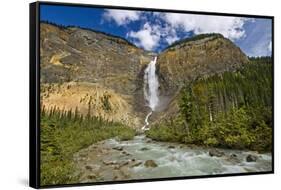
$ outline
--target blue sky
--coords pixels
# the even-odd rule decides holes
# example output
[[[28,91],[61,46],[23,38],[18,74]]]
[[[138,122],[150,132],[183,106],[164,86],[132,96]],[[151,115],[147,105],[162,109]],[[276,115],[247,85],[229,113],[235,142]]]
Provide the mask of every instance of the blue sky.
[[[270,19],[250,18],[203,15],[172,13],[141,11],[111,9],[93,8],[68,6],[46,5],[41,5],[40,16],[41,20],[49,21],[57,24],[68,25],[73,25],[101,31],[122,37],[140,47],[150,51],[159,52],[170,44],[180,39],[203,33],[220,33],[231,40],[237,45],[249,56],[264,56],[271,55],[272,28]]]

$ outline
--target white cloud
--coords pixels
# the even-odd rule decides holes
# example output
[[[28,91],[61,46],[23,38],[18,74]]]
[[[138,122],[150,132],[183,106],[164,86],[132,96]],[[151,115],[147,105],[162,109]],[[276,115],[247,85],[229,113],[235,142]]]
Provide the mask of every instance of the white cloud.
[[[103,17],[107,20],[112,20],[116,22],[118,26],[127,24],[133,21],[136,21],[140,19],[141,11],[122,10],[108,9],[107,9],[103,15]]]
[[[268,44],[268,50],[271,54],[272,50],[272,42],[271,40]]]
[[[159,26],[155,25],[156,26],[151,26],[148,22],[146,23],[145,23],[142,29],[136,32],[134,31],[129,32],[127,35],[127,36],[132,38],[136,40],[136,45],[141,47],[147,50],[153,50],[158,44],[160,40],[161,32],[160,34]]]
[[[153,50],[157,49],[160,45],[164,43],[171,44],[187,34],[192,31],[196,34],[207,33],[220,33],[225,37],[235,42],[241,39],[245,39],[246,35],[244,24],[248,21],[254,21],[254,19],[245,18],[239,17],[217,16],[205,15],[185,14],[175,13],[169,13],[153,12],[153,14],[141,11],[119,10],[106,10],[103,15],[105,20],[113,20],[118,26],[125,25],[131,22],[138,21],[142,22],[135,22],[139,28],[137,31],[133,31],[127,32],[127,37],[131,39],[136,45],[143,48],[147,50]],[[143,25],[139,26],[140,23],[146,23]]]
[[[178,38],[180,37],[174,36],[167,36],[166,39],[167,43],[170,45],[174,42],[180,39]]]
[[[196,15],[189,14],[171,13],[162,13],[160,16],[162,19],[173,27],[182,29],[187,32],[190,31],[194,31],[195,34],[206,33],[220,33],[226,37],[232,39],[230,40],[235,40],[241,38],[245,36],[245,31],[243,27],[244,24],[247,19],[246,18],[234,17],[218,16]]]
[[[179,40],[179,37],[177,35],[176,29],[167,24],[164,24],[166,25],[160,27],[159,25],[159,30],[161,33],[161,35],[163,38],[169,45],[178,40]]]
[[[169,45],[177,40],[179,40],[179,37],[178,37],[175,29],[167,25],[161,25],[161,23],[153,24],[149,23],[151,22],[146,22],[140,30],[135,32],[136,31],[130,31],[126,36],[132,38],[135,42],[136,45],[141,47],[147,50],[152,50],[156,49],[159,45],[161,40],[162,40],[166,41]]]

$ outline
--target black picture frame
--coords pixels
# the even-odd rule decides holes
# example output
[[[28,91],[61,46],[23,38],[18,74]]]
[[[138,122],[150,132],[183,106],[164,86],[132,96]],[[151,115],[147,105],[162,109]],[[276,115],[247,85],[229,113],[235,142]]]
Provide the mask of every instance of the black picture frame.
[[[41,1],[40,2],[29,3],[29,16],[30,14],[29,23],[30,54],[29,77],[29,142],[29,185],[34,188],[70,187],[75,186],[84,186],[93,185],[112,184],[146,182],[158,181],[175,180],[189,179],[204,178],[225,177],[244,176],[249,175],[272,174],[274,173],[274,16],[239,14],[229,13],[207,12],[196,11],[178,10],[159,9],[143,7],[127,7],[123,6],[101,5],[70,3],[49,2]],[[229,174],[221,174],[197,176],[174,177],[164,178],[143,179],[118,181],[85,183],[41,186],[40,183],[40,5],[72,6],[79,7],[108,8],[113,9],[130,10],[153,11],[161,12],[182,13],[205,15],[232,16],[258,18],[263,18],[270,19],[272,24],[272,59],[273,63],[272,68],[273,86],[272,91],[273,98],[272,99],[272,120],[273,124],[272,137],[272,170],[264,172],[253,172]]]

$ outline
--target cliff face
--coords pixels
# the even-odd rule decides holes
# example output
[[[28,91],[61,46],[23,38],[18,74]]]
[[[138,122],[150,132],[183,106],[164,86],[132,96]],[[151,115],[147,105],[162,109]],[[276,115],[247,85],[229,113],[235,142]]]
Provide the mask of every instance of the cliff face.
[[[143,120],[139,117],[134,109],[132,101],[134,103],[132,96],[124,95],[116,92],[101,85],[96,83],[82,82],[67,82],[69,83],[57,84],[59,83],[49,84],[41,84],[41,90],[42,106],[46,110],[50,110],[54,108],[59,109],[63,111],[67,111],[71,110],[73,112],[77,111],[85,116],[89,114],[93,116],[97,116],[101,117],[106,120],[111,121],[120,122],[132,127],[136,128],[142,125]]]
[[[138,48],[126,41],[117,37],[107,35],[102,33],[76,28],[59,28],[52,25],[41,23],[41,82],[45,83],[64,82],[76,81],[78,82],[85,81],[93,83],[101,83],[107,87],[111,88],[123,94],[133,94],[138,88],[137,84],[140,82],[139,74],[140,72],[150,60],[150,53]]]
[[[41,62],[41,103],[46,109],[50,109],[55,106],[62,110],[73,110],[78,109],[79,113],[86,114],[90,113],[93,115],[102,117],[108,120],[118,121],[137,128],[143,126],[145,116],[149,111],[145,104],[143,92],[143,82],[144,70],[155,54],[138,48],[124,39],[114,36],[95,31],[72,27],[59,27],[41,22],[40,44]],[[161,113],[154,113],[151,118],[152,121],[178,113],[178,107],[176,103],[178,99],[178,93],[183,85],[197,78],[207,77],[216,73],[222,73],[226,71],[234,71],[242,65],[248,62],[246,55],[236,46],[229,40],[218,34],[210,34],[206,35],[201,35],[175,43],[159,54],[157,59],[156,70],[160,85],[159,89]]]
[[[132,125],[141,125],[139,119],[143,117],[145,108],[142,88],[143,72],[146,66],[152,58],[151,54],[131,44],[125,40],[117,37],[98,32],[76,28],[63,28],[41,22],[40,44],[41,62],[41,84],[45,91],[41,95],[41,103],[48,108],[56,105],[58,109],[64,109],[71,108],[73,111],[77,106],[80,113],[85,113],[88,104],[101,104],[93,102],[84,102],[85,105],[81,104],[80,99],[86,96],[90,96],[98,102],[103,95],[109,94],[108,101],[112,109],[105,113],[101,106],[91,106],[97,110],[91,112],[96,115],[115,121],[121,121],[126,124]],[[117,112],[124,114],[123,118]],[[66,98],[67,94],[73,98]],[[89,89],[89,94],[84,90]],[[71,86],[70,90],[65,86]],[[59,85],[49,85],[51,84],[61,84]],[[73,84],[68,85],[69,81]],[[76,89],[77,91],[71,90]]]
[[[210,34],[206,35],[199,35],[195,37],[176,44],[167,49],[159,55],[157,65],[158,63],[158,73],[160,81],[161,87],[161,95],[169,95],[174,94],[175,90],[181,87],[185,83],[189,82],[197,78],[203,77],[207,77],[216,73],[221,73],[225,71],[234,71],[242,65],[248,62],[247,56],[235,45],[229,40],[225,38],[219,34]]]

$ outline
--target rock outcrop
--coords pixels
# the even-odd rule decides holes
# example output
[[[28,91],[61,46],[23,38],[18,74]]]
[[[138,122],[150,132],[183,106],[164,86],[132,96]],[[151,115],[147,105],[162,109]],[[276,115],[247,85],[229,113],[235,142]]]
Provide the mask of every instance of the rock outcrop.
[[[207,77],[214,74],[229,71],[233,71],[249,61],[247,57],[233,42],[219,34],[203,34],[187,39],[181,41],[183,42],[178,42],[168,48],[159,55],[157,63],[158,67],[158,72],[160,84],[161,95],[171,95],[184,84],[201,77]]]
[[[42,98],[41,106],[46,110],[50,110],[54,108],[58,109],[62,111],[70,111],[74,112],[78,111],[80,114],[87,115],[97,116],[109,121],[115,121],[120,122],[132,127],[136,128],[142,125],[143,120],[136,115],[134,110],[133,105],[134,100],[132,96],[120,94],[111,89],[108,89],[101,85],[96,83],[82,82],[66,82],[61,84],[57,83],[51,84],[41,84],[41,100]]]
[[[41,44],[41,82],[46,83],[54,83],[75,81],[76,82],[82,82],[99,83],[120,93],[125,94],[133,94],[138,88],[137,84],[142,82],[142,78],[138,78],[145,66],[151,59],[150,53],[143,50],[120,38],[93,31],[77,28],[60,28],[53,25],[41,23]]]

